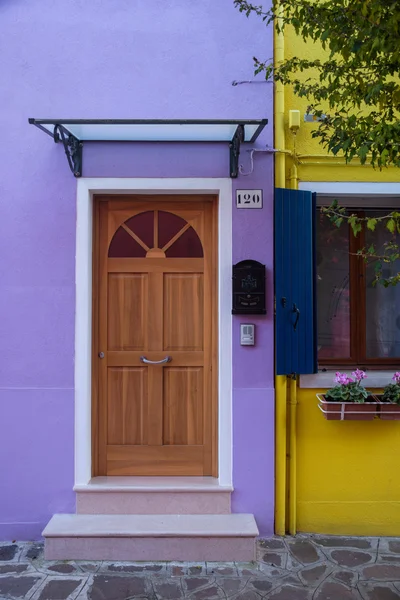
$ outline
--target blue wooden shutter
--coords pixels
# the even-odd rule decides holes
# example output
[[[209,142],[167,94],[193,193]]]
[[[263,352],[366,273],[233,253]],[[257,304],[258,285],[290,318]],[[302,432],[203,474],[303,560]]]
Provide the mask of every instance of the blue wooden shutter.
[[[278,375],[304,374],[317,372],[317,336],[315,239],[316,197],[311,192],[277,188],[275,192],[275,290],[276,312],[276,371]]]

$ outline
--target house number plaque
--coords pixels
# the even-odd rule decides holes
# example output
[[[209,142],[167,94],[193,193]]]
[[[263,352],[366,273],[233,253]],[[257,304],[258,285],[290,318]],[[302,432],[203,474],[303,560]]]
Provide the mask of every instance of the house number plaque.
[[[242,208],[257,209],[263,209],[263,202],[262,189],[256,190],[236,190],[236,207],[240,209]]]

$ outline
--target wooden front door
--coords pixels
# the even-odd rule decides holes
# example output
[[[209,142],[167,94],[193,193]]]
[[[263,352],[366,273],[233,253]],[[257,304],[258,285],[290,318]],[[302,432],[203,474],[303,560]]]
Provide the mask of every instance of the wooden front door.
[[[96,202],[98,217],[97,243],[98,261],[94,284],[96,290],[94,353],[94,444],[97,454],[94,469],[96,475],[217,475],[216,433],[217,429],[216,394],[216,336],[214,332],[216,295],[216,243],[215,202],[207,198],[179,199],[140,196],[134,199],[97,198]]]

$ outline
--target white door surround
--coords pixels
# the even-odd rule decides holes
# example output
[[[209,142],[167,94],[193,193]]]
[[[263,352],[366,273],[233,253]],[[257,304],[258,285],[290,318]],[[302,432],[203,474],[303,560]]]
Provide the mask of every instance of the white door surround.
[[[231,301],[232,237],[232,180],[227,178],[81,178],[77,180],[76,268],[75,359],[75,487],[87,484],[92,477],[91,460],[92,447],[91,400],[92,349],[92,258],[93,198],[95,194],[119,195],[140,193],[141,194],[195,195],[204,194],[217,195],[219,204],[218,211],[218,296],[219,374],[218,393],[219,397],[218,420],[219,485],[232,486],[232,346]]]

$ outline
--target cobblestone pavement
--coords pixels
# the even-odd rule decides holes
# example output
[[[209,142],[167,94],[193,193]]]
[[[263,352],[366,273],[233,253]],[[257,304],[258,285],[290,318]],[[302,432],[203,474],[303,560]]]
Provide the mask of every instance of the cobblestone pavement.
[[[44,561],[42,543],[0,543],[0,599],[49,600],[123,600],[140,598],[144,600],[210,600],[231,598],[237,600],[257,600],[262,598],[280,600],[400,600],[400,539],[388,538],[364,538],[300,535],[295,537],[259,539],[257,551],[257,563],[154,563],[91,561]]]

